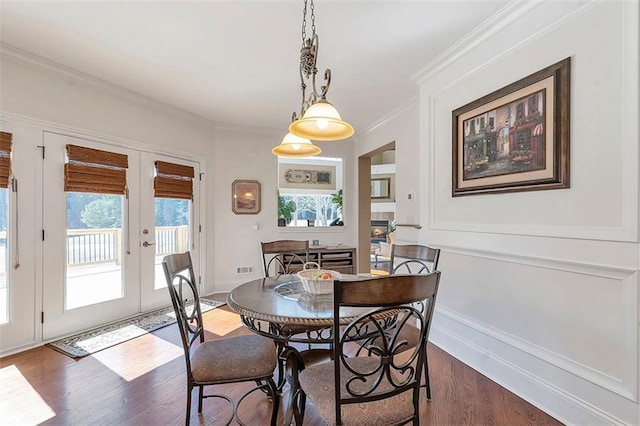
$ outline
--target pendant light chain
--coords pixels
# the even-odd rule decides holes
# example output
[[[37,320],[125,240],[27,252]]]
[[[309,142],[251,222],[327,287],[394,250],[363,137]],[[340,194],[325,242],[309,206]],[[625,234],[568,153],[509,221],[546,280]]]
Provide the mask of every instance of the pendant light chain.
[[[302,46],[306,45],[305,44],[306,38],[306,29],[307,23],[306,19],[307,13],[307,7],[308,3],[307,0],[304,0],[303,16],[302,27]],[[311,0],[310,3],[311,16],[311,20],[312,38],[316,35],[315,17],[315,6],[313,0]]]
[[[342,140],[353,135],[354,131],[353,126],[342,120],[338,112],[332,104],[327,101],[326,97],[331,81],[331,70],[327,68],[324,74],[324,85],[320,86],[320,91],[317,90],[316,76],[318,72],[316,65],[319,46],[319,37],[316,32],[314,0],[304,0],[302,27],[301,26],[302,44],[300,51],[299,62],[300,87],[302,96],[299,115],[295,111],[292,115],[292,122],[289,127],[289,131],[278,146],[272,149],[273,155],[289,157],[301,157],[317,155],[321,153],[321,149],[313,144],[310,140],[329,141]],[[307,11],[310,11],[311,28],[312,34],[307,38]],[[307,95],[307,81],[311,86],[311,92]]]
[[[303,16],[302,27],[302,46],[304,47],[305,42],[306,38],[306,25],[307,5],[307,0],[304,0]]]
[[[314,37],[316,33],[315,18],[315,8],[313,0],[311,0],[310,3],[311,14],[312,32],[312,37]]]

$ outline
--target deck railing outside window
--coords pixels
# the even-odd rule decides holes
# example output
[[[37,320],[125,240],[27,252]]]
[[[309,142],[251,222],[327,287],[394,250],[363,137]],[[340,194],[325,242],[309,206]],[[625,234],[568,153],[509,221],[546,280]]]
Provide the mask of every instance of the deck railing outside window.
[[[111,262],[120,263],[122,242],[122,233],[120,229],[83,229],[79,230],[67,230],[67,265],[79,265]],[[156,227],[155,234],[155,251],[157,256],[188,250],[188,226],[168,226],[166,227]]]

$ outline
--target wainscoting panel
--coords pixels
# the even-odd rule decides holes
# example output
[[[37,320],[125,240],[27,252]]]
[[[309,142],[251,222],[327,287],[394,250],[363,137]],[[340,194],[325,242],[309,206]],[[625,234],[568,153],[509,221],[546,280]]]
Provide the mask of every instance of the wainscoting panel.
[[[440,260],[442,278],[431,339],[434,343],[551,414],[558,401],[562,401],[564,415],[576,408],[579,417],[568,416],[571,424],[578,418],[586,424],[616,423],[625,424],[625,419],[634,419],[633,411],[638,399],[638,339],[636,326],[638,307],[638,272],[630,268],[573,262],[471,250],[437,245],[443,249]],[[616,420],[609,413],[619,414],[628,410],[628,415]],[[612,410],[601,410],[600,403],[611,404]],[[564,383],[561,388],[551,383]],[[590,412],[595,418],[584,417]]]
[[[450,354],[539,408],[565,424],[596,425],[630,425],[635,424],[612,415],[602,409],[600,404],[589,403],[587,398],[580,398],[555,385],[554,382],[542,378],[539,371],[532,372],[533,368],[524,369],[519,366],[523,364],[536,365],[536,359],[520,353],[518,358],[511,357],[507,358],[499,355],[502,346],[500,341],[491,342],[487,335],[475,334],[475,329],[462,327],[458,333],[453,332],[454,324],[447,321],[450,319],[436,310],[430,336],[430,341]],[[577,382],[576,378],[568,376],[563,370],[549,366],[541,366],[545,371],[566,383]],[[626,419],[634,419],[634,405],[630,403],[625,406]],[[612,399],[607,397],[608,406],[616,406]],[[493,347],[492,351],[486,350],[486,346]],[[479,345],[477,339],[482,340]],[[437,394],[432,398],[439,398]]]
[[[637,384],[634,378],[638,363],[637,349],[638,339],[633,328],[624,326],[634,322],[633,314],[637,311],[637,272],[623,278],[610,277],[610,269],[604,269],[601,276],[570,271],[562,271],[542,265],[529,266],[488,258],[484,255],[464,256],[445,251],[441,257],[440,266],[443,276],[438,302],[438,313],[456,322],[551,364],[627,398],[637,400]]]
[[[639,273],[640,269],[638,128],[640,4],[636,1],[595,1],[573,2],[544,1],[538,2],[511,2],[507,8],[413,77],[420,86],[420,156],[426,167],[421,168],[420,243],[442,248],[439,268],[443,273],[431,338],[437,345],[567,424],[640,424],[639,383]],[[452,197],[452,111],[565,58],[571,58],[570,129],[570,188],[564,189]],[[495,122],[496,130],[506,124]]]

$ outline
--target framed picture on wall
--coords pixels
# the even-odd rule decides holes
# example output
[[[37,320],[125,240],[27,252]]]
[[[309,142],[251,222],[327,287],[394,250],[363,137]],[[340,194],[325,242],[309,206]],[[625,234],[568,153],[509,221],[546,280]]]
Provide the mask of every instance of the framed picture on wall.
[[[569,120],[570,98],[570,57],[556,63],[453,111],[452,128],[452,195],[457,196],[475,194],[569,188]]]
[[[280,189],[309,189],[336,190],[336,166],[330,165],[319,165],[297,164],[279,163],[279,180],[278,184]]]
[[[261,185],[259,181],[255,180],[234,180],[232,184],[232,211],[236,214],[256,214],[260,212],[261,208]]]

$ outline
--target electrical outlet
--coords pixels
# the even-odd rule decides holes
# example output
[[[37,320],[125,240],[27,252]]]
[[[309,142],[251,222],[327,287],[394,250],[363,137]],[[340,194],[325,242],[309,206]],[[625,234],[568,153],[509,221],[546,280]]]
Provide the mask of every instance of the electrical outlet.
[[[236,274],[240,275],[243,274],[253,274],[254,270],[253,266],[240,266],[236,268]]]

